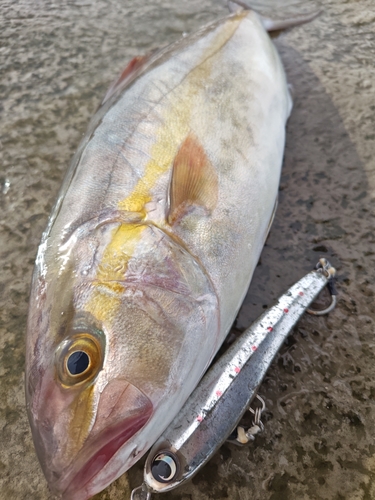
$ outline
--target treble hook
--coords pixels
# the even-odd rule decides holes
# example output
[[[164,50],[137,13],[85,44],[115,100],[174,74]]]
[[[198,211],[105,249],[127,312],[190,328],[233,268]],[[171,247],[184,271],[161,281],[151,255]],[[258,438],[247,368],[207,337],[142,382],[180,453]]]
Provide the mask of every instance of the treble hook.
[[[334,279],[336,272],[335,268],[331,266],[331,265],[325,258],[321,258],[316,266],[316,271],[325,274],[328,278],[327,287],[331,296],[331,303],[328,307],[323,310],[317,310],[309,308],[305,309],[307,313],[312,315],[319,316],[325,315],[332,311],[335,307],[337,303],[337,292]]]

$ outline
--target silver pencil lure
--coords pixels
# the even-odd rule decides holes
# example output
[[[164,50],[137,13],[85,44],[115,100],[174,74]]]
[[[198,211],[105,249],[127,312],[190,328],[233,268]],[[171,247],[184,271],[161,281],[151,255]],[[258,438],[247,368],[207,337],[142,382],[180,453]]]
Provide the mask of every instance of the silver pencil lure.
[[[278,303],[266,311],[235,341],[205,375],[175,419],[153,446],[145,463],[143,485],[133,490],[131,500],[149,500],[152,493],[161,493],[174,489],[196,474],[226,440],[233,431],[256,395],[258,389],[274,357],[296,323],[323,288],[328,284],[334,305],[336,292],[332,282],[335,271],[325,259],[320,259],[315,271],[309,273],[295,284],[279,298]],[[330,305],[323,313],[332,310]]]

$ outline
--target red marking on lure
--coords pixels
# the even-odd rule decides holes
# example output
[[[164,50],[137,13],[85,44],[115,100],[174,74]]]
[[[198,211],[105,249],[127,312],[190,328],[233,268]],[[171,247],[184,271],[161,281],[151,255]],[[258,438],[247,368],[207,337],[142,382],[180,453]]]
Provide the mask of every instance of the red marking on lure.
[[[222,391],[218,390],[217,392],[216,390],[216,395],[219,397],[223,396],[222,395]]]
[[[289,311],[289,309],[288,308],[284,308],[284,313],[288,313]]]
[[[197,418],[198,423],[199,422],[202,422],[203,420],[203,418],[200,414]]]
[[[241,370],[239,367],[235,367],[234,371],[238,374]]]
[[[300,296],[304,296],[304,292],[300,291],[299,294]]]
[[[255,351],[257,350],[257,346],[252,346],[252,350]]]
[[[273,327],[270,326],[266,329],[270,332],[273,331]]]

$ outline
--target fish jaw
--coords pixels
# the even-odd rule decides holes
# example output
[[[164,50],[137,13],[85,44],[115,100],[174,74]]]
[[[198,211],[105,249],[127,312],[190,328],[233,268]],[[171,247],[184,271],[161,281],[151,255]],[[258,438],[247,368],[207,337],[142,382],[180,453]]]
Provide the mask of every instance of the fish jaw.
[[[126,443],[140,431],[151,417],[153,413],[153,406],[148,398],[133,386],[131,386],[130,390],[136,398],[140,400],[137,410],[114,426],[110,428],[104,428],[96,439],[95,446],[96,450],[79,470],[76,467],[58,486],[64,489],[61,499],[65,500],[85,500],[106,487],[109,481],[113,481],[117,476],[118,472],[117,467],[111,467],[111,459],[122,447]],[[134,456],[130,456],[126,467],[129,469],[135,460]],[[96,480],[99,473],[103,476],[103,469],[107,468],[105,476],[102,480]],[[127,398],[121,397],[118,404],[122,405]],[[80,452],[84,455],[86,450],[84,449]],[[124,392],[128,391],[130,389],[125,389]],[[91,484],[95,481],[95,485]],[[68,485],[65,490],[65,485]]]
[[[33,437],[38,457],[50,488],[56,498],[67,500],[86,500],[117,477],[118,469],[111,469],[111,460],[118,451],[139,432],[153,415],[153,405],[149,398],[133,385],[122,379],[112,379],[99,395],[93,397],[96,416],[93,422],[89,422],[90,429],[82,444],[78,438],[75,444],[66,432],[81,424],[84,428],[84,421],[76,419],[77,413],[77,401],[73,394],[67,398],[61,388],[47,375],[29,401],[28,408]],[[97,476],[107,466],[105,483],[102,485],[96,481],[95,486],[96,491],[92,492],[91,484]],[[128,469],[132,464],[133,457],[129,457]],[[84,403],[81,393],[78,402]],[[87,410],[87,418],[90,419],[90,412]]]

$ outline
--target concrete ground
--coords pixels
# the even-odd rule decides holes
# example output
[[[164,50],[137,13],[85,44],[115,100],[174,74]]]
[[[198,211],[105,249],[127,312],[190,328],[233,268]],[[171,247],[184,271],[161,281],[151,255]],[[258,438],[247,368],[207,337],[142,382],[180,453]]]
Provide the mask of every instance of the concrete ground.
[[[372,0],[323,0],[323,14],[312,23],[284,33],[276,42],[285,64],[289,80],[294,89],[295,108],[288,125],[287,142],[277,215],[235,328],[242,330],[323,255],[338,268],[339,307],[327,318],[303,317],[272,365],[259,392],[266,399],[265,432],[249,447],[240,449],[225,445],[191,483],[164,496],[164,500],[369,500],[375,497],[375,376],[375,304],[375,252],[374,248],[375,146],[375,9]],[[226,12],[225,5],[211,0],[156,0],[152,2],[128,0],[14,2],[1,0],[0,41],[0,114],[0,269],[0,500],[45,500],[51,498],[33,448],[24,405],[24,342],[29,286],[37,245],[66,168],[79,140],[107,87],[131,57],[165,44]],[[129,488],[141,484],[141,464],[94,498],[102,500],[129,499]]]

